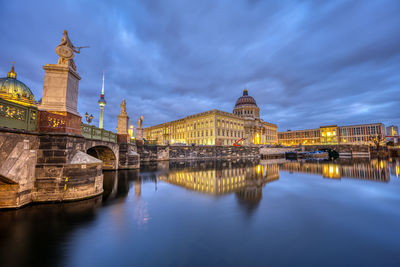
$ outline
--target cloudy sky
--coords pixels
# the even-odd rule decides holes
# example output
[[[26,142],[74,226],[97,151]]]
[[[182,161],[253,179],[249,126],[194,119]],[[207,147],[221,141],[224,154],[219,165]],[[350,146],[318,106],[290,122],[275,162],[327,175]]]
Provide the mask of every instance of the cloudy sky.
[[[90,45],[74,58],[81,77],[78,104],[80,113],[92,113],[98,123],[99,111],[97,104],[101,88],[102,71],[106,72],[105,89],[107,104],[105,110],[105,128],[114,130],[122,99],[126,98],[128,114],[136,125],[139,115],[144,115],[144,126],[150,126],[214,108],[230,112],[245,86],[256,100],[264,120],[278,124],[278,130],[313,128],[329,124],[342,125],[381,122],[387,125],[400,123],[400,1],[366,1],[259,1],[255,0],[155,1],[38,1],[1,1],[0,18],[1,51],[0,56],[0,75],[5,77],[14,60],[18,78],[30,87],[37,100],[41,98],[44,77],[43,64],[58,63],[55,48],[60,42],[63,30],[67,29],[74,46]]]

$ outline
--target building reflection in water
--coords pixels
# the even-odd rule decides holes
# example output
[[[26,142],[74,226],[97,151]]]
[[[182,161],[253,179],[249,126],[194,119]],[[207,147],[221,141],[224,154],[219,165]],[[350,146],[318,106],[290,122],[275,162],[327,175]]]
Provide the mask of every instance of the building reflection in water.
[[[367,159],[363,160],[345,159],[341,159],[333,162],[327,161],[305,161],[285,162],[280,165],[280,170],[295,172],[318,174],[322,175],[325,178],[334,179],[349,178],[385,182],[389,182],[390,180],[388,161],[380,159],[373,159],[371,160]]]
[[[202,193],[210,195],[217,196],[235,193],[239,203],[244,204],[251,209],[257,206],[262,197],[262,187],[268,183],[279,179],[279,169],[278,164],[254,164],[253,162],[239,161],[221,161],[199,162],[189,161],[191,162],[177,162],[171,163],[168,169],[164,167],[162,172],[156,176],[161,181],[180,186],[192,191],[196,191]]]
[[[179,170],[175,170],[172,167],[169,172],[157,175],[159,180],[172,184],[178,185],[187,189],[213,195],[220,195],[243,191],[247,188],[252,187],[261,187],[270,182],[279,179],[279,169],[277,164],[263,165],[252,165],[248,163],[240,162],[210,162],[211,164],[206,165],[204,170],[199,164],[198,168],[192,166],[189,168],[183,168]]]
[[[392,175],[397,177],[398,179],[400,175],[400,159],[398,158],[390,158],[389,161],[390,171]]]

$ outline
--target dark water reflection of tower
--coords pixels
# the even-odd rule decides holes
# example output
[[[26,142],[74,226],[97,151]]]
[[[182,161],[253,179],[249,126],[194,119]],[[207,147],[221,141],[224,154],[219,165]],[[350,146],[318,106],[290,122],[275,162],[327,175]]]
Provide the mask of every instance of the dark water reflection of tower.
[[[141,195],[141,183],[140,179],[139,179],[135,181],[134,184],[134,190],[135,196],[140,197]]]

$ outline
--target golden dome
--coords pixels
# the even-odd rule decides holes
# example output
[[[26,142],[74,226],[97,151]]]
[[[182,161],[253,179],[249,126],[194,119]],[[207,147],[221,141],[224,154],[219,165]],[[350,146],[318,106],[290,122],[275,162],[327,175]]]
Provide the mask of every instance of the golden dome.
[[[17,75],[14,69],[14,64],[11,70],[12,71],[8,72],[8,76],[4,78],[0,78],[0,98],[8,101],[27,106],[35,106],[35,100],[33,94],[29,88],[25,84],[20,81],[16,79]]]

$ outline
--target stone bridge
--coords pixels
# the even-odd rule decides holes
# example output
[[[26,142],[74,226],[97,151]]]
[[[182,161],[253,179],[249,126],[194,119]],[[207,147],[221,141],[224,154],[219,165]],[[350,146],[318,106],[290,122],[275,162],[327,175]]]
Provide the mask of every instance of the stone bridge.
[[[103,163],[103,170],[114,170],[118,169],[119,165],[119,154],[120,156],[119,148],[119,144],[115,143],[104,141],[85,139],[84,148],[85,152],[89,155],[96,158],[101,160]]]
[[[45,133],[33,132],[17,129],[0,128],[0,208],[13,208],[22,206],[32,202],[40,202],[74,200],[94,196],[103,193],[103,177],[102,170],[132,169],[139,168],[140,164],[139,156],[136,152],[136,148],[134,144],[91,139],[79,135],[64,133]]]
[[[84,146],[84,151],[89,155],[98,159],[100,159],[103,163],[103,170],[109,170],[126,169],[139,168],[140,163],[138,154],[136,151],[136,147],[132,144],[120,144],[107,141],[95,140],[89,139],[85,139]]]
[[[6,78],[0,78],[1,83],[0,106],[0,208],[17,208],[32,202],[42,202],[69,201],[90,198],[103,193],[103,169],[121,169],[138,168],[140,163],[139,157],[129,135],[128,128],[129,117],[127,116],[125,99],[121,104],[121,113],[118,117],[117,129],[116,133],[82,123],[82,117],[78,111],[79,82],[81,78],[72,59],[73,55],[72,47],[62,44],[56,47],[64,46],[63,51],[72,51],[72,57],[65,58],[63,53],[57,53],[60,58],[56,64],[45,64],[43,68],[45,72],[44,77],[42,97],[40,103],[37,103],[31,91],[25,84],[18,80],[13,66]],[[63,38],[68,40],[67,32],[63,32]],[[105,105],[103,92],[100,97]],[[84,114],[87,120],[90,115]],[[102,115],[99,123],[102,125]]]
[[[124,169],[139,168],[139,156],[136,152],[136,147],[134,144],[126,143],[117,143],[117,134],[113,133],[113,132],[98,128],[92,125],[82,124],[81,129],[82,134],[85,139],[83,150],[89,155],[101,160],[103,163],[103,170],[109,170]]]

